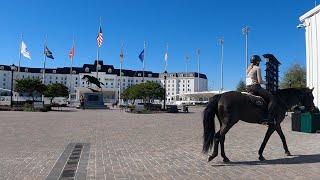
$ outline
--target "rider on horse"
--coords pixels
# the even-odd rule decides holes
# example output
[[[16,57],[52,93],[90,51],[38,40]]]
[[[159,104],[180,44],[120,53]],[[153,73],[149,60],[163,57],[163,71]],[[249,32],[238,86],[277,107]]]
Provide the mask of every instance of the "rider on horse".
[[[275,122],[274,116],[273,113],[275,106],[275,99],[271,93],[265,89],[261,87],[261,84],[267,84],[267,82],[262,80],[261,72],[261,68],[259,66],[261,59],[258,55],[253,55],[250,60],[251,64],[247,69],[246,72],[246,86],[247,92],[257,96],[261,96],[268,104],[268,115],[263,124],[274,124]]]

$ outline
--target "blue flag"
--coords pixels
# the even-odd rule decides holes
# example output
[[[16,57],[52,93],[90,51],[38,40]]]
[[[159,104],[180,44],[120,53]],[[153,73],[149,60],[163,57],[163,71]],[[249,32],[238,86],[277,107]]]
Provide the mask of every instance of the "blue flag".
[[[51,51],[47,48],[47,45],[45,48],[45,52],[44,52],[47,57],[53,59],[54,59],[54,58]]]
[[[144,60],[144,50],[142,50],[141,54],[140,52],[139,58],[141,61],[142,63]]]

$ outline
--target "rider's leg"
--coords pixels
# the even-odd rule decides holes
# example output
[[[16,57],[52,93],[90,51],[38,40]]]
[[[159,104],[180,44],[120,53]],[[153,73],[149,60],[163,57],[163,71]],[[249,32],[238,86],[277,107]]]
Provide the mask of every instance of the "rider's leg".
[[[264,99],[268,102],[268,114],[266,119],[264,119],[264,122],[268,124],[275,124],[274,114],[275,104],[276,106],[275,101],[275,100],[273,96],[270,92],[265,89],[261,88],[259,91],[259,96],[260,94],[263,98]]]

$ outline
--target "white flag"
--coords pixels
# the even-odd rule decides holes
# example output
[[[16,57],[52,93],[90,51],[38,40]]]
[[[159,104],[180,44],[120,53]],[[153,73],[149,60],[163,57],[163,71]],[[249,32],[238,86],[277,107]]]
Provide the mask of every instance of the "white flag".
[[[167,63],[168,57],[168,52],[166,52],[165,55],[165,60]]]
[[[25,57],[31,60],[31,58],[29,52],[28,53],[27,48],[24,42],[22,40],[21,47],[21,54]]]

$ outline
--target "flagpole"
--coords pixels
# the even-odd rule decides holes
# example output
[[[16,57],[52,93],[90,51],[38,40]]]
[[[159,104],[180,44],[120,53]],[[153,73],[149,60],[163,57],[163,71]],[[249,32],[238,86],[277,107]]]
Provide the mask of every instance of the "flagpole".
[[[165,71],[167,71],[168,61],[167,63],[168,59],[168,44],[167,42],[166,55],[166,60],[165,58],[166,63],[165,67]]]
[[[119,105],[121,105],[121,100],[120,102],[121,98],[121,86],[122,80],[121,82],[122,78],[122,67],[123,53],[123,42],[121,46],[120,59],[120,75],[119,90]]]
[[[222,37],[218,40],[220,40],[221,48],[221,87],[220,91],[222,94],[223,88],[223,70],[224,56],[224,37]]]
[[[71,92],[72,78],[72,72],[73,58],[74,54],[73,53],[73,55],[71,57],[71,62],[70,71],[70,75],[69,90],[69,101],[71,105]],[[73,43],[71,52],[72,50],[73,52],[74,53],[74,36],[73,38]]]
[[[143,62],[143,82],[146,82],[144,80],[145,74],[144,70],[145,72],[145,67],[146,53],[146,41],[144,41],[144,49]]]
[[[187,84],[188,70],[188,54],[186,54],[186,76],[185,89],[186,94],[187,92]]]
[[[20,79],[20,67],[21,57],[21,53],[23,38],[23,34],[21,34],[21,39],[20,48],[19,57],[18,70],[18,79]]]
[[[100,47],[98,43],[97,55],[96,66],[96,77],[98,80],[98,69],[99,55]],[[100,33],[101,23],[101,16],[100,18],[100,23],[99,30],[98,33],[99,31],[98,37]]]
[[[99,57],[99,51],[100,47],[98,47],[97,54],[96,67],[96,77],[98,80],[98,65],[99,59],[98,61]]]
[[[198,88],[197,88],[199,93],[200,89],[200,87],[199,89],[200,85],[200,48],[198,48]]]
[[[42,84],[46,85],[45,84],[45,70],[46,58],[46,54],[47,40],[47,34],[46,37],[44,51],[44,62],[43,75]],[[42,93],[42,100],[44,103],[44,96]]]

